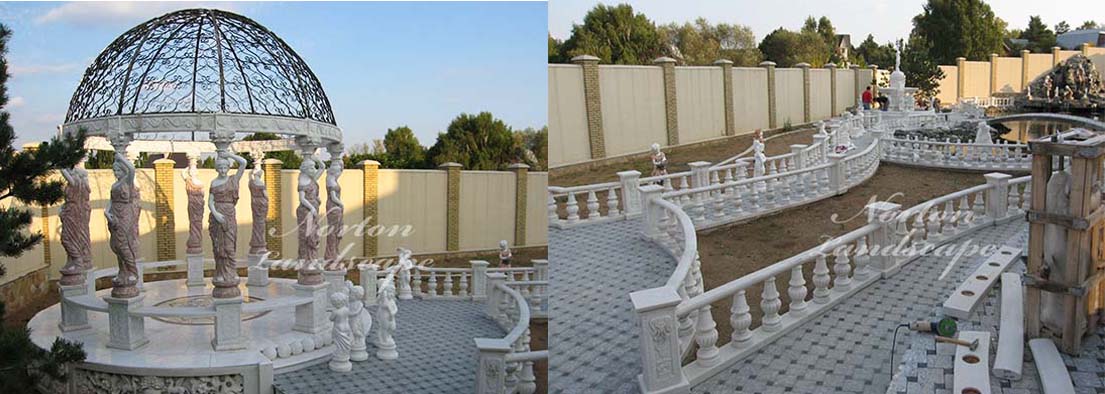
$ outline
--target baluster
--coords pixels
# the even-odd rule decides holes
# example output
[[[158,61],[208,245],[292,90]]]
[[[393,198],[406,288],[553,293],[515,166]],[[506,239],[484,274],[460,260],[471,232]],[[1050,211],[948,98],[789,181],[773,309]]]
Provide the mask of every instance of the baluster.
[[[858,238],[856,246],[856,250],[854,259],[855,265],[854,278],[859,281],[866,279],[870,273],[870,250],[867,243],[867,235]],[[898,222],[901,223],[905,223],[905,219]]]
[[[756,184],[752,184],[749,188],[748,195],[748,212],[754,213],[760,210],[761,206],[761,193],[759,192],[759,188]]]
[[[927,211],[921,211],[914,214],[914,221],[912,227],[913,236],[911,238],[911,243],[914,243],[926,239],[926,230],[924,220],[924,215]]]
[[[429,271],[429,278],[427,292],[430,298],[436,297],[438,294],[437,281],[436,276],[436,272],[432,271]]]
[[[1017,184],[1013,184],[1009,186],[1007,202],[1008,209],[1011,213],[1016,214],[1020,209],[1020,203],[1019,199],[1020,195],[1020,189]]]
[[[460,279],[458,296],[462,297],[466,297],[469,295],[468,290],[469,283],[468,278],[469,272],[461,272],[460,275]]]
[[[567,196],[566,205],[566,210],[568,214],[567,219],[568,223],[573,223],[577,222],[580,218],[578,214],[579,210],[579,207],[574,194],[575,193],[569,192]]]
[[[783,206],[787,205],[790,201],[791,183],[791,177],[787,175],[782,175],[777,178],[780,179],[779,185],[778,198],[778,205]]]
[[[975,194],[972,209],[975,216],[975,221],[979,221],[985,216],[986,212],[985,204],[982,192]]]
[[[764,282],[762,296],[761,307],[763,314],[761,329],[767,332],[773,332],[779,330],[780,326],[781,318],[778,312],[781,306],[781,302],[779,298],[779,294],[776,288],[775,279],[773,275]]]
[[[422,290],[422,279],[421,270],[417,268],[413,269],[412,282],[412,287],[413,295],[418,298],[422,298],[423,293]]]
[[[716,329],[716,324],[712,317],[711,310],[711,306],[708,304],[698,310],[695,338],[695,343],[699,346],[696,355],[696,365],[703,367],[709,367],[717,364],[719,351],[716,345],[718,337],[718,333]]]
[[[815,267],[813,271],[813,280],[815,287],[813,294],[814,294],[814,302],[821,304],[825,304],[829,302],[830,291],[828,287],[831,279],[827,265],[825,254],[818,254],[815,261]]]
[[[802,264],[792,267],[789,284],[788,293],[790,300],[790,304],[789,313],[793,313],[798,316],[804,315],[807,304],[805,299],[808,291],[802,270]]]
[[[445,277],[443,287],[443,296],[450,297],[454,295],[453,287],[454,283],[453,278],[453,273],[445,272],[443,277]]]
[[[752,335],[750,328],[752,321],[750,310],[746,297],[745,290],[739,290],[734,294],[731,309],[730,324],[732,329],[730,345],[736,348],[745,345]]]
[[[726,200],[731,192],[722,194],[722,189],[716,189],[716,194],[712,200],[713,204],[712,213],[712,218],[719,220],[726,216],[725,207],[726,209]]]
[[[1022,193],[1020,201],[1021,201],[1021,211],[1028,211],[1030,206],[1031,196],[1032,192],[1031,183],[1026,183]]]
[[[969,227],[971,221],[969,216],[971,211],[971,207],[968,201],[968,196],[964,196],[959,199],[959,206],[957,212],[957,225],[959,232]]]
[[[946,236],[950,236],[956,234],[956,225],[957,215],[955,210],[953,201],[951,200],[946,202],[944,210],[944,226],[942,230],[942,235]]]
[[[599,211],[599,203],[596,194],[594,190],[589,190],[587,197],[587,219],[596,219],[602,215]]]
[[[689,187],[688,177],[683,176],[685,177],[680,177],[680,183],[679,190],[684,190],[689,189],[690,185]]]
[[[941,220],[942,216],[938,209],[934,206],[932,206],[927,218],[927,234],[926,241],[933,242],[937,242],[941,240],[943,236],[941,232]]]
[[[820,193],[824,193],[828,192],[830,187],[829,176],[829,168],[824,168],[818,171],[818,189]]]
[[[619,207],[618,209],[619,201],[616,187],[611,187],[607,193],[607,210],[608,208],[607,216],[613,217],[619,215]]]
[[[529,297],[530,293],[529,289],[529,285],[524,285],[519,287],[519,292],[521,296],[525,299]],[[522,281],[529,281],[530,279],[529,271],[524,271],[520,274],[522,274]]]
[[[547,214],[549,223],[554,223],[559,220],[558,209],[556,200],[552,193],[548,193],[547,204]]]
[[[851,271],[850,260],[844,247],[839,247],[835,252],[835,259],[833,269],[836,275],[833,287],[833,291],[847,291],[851,285],[851,280],[850,275]]]

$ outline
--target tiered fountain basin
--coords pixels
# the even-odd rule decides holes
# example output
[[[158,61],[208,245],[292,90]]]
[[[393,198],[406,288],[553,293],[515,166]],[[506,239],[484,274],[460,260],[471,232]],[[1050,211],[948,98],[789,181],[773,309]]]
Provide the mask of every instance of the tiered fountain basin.
[[[273,375],[308,367],[329,360],[333,349],[329,328],[313,335],[294,330],[296,305],[309,304],[313,299],[297,295],[291,279],[272,278],[267,286],[239,286],[242,293],[241,328],[246,344],[245,349],[216,351],[212,344],[216,311],[212,303],[210,278],[201,286],[187,286],[185,279],[142,283],[143,306],[136,309],[129,315],[143,317],[148,344],[133,350],[116,349],[108,346],[110,339],[108,304],[102,299],[110,295],[110,287],[88,295],[67,298],[67,302],[88,311],[88,328],[63,332],[58,324],[62,319],[61,304],[55,304],[38,313],[28,324],[33,343],[47,350],[56,337],[82,342],[87,359],[70,372],[70,383],[81,387],[98,386],[93,381],[111,381],[120,388],[127,381],[155,380],[178,381],[161,386],[205,384],[217,385],[231,392],[271,392]],[[89,273],[89,283],[97,278],[114,276],[114,267]],[[169,262],[143,264],[148,270],[153,265],[173,265]],[[180,382],[190,378],[196,382]]]

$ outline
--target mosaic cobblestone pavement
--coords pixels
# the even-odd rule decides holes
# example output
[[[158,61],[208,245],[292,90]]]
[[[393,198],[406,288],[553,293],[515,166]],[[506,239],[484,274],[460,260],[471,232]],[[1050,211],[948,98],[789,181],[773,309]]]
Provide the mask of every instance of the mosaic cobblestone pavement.
[[[640,373],[636,319],[629,297],[630,292],[662,285],[675,267],[675,261],[663,250],[640,235],[640,223],[637,219],[582,226],[566,230],[550,228],[549,242],[550,266],[551,315],[556,317],[549,322],[550,358],[550,393],[638,393],[636,375]]]
[[[346,373],[331,372],[325,363],[311,367],[274,376],[275,392],[288,394],[311,393],[468,393],[475,389],[475,364],[476,352],[474,337],[501,337],[506,334],[496,323],[484,314],[484,303],[464,301],[446,301],[400,300],[395,339],[400,359],[387,361],[376,358],[371,338],[368,342],[369,360],[362,362],[353,362],[353,371]]]
[[[794,330],[733,366],[693,388],[693,393],[886,393],[891,382],[890,354],[893,330],[897,325],[918,320],[932,320],[942,316],[940,308],[949,293],[986,258],[977,256],[956,265],[944,280],[938,280],[950,257],[928,255],[912,262],[891,278],[876,282],[826,313]],[[903,368],[892,392],[913,393],[950,393],[952,386],[952,361],[955,346],[941,344],[938,348],[930,335],[913,333],[904,329],[899,332],[894,358],[895,365]],[[1104,381],[1101,371],[1105,358],[1099,333],[1088,341],[1093,348],[1077,360],[1064,356],[1078,392],[1101,393]],[[1024,221],[1015,221],[979,231],[957,241],[960,245],[968,239],[976,245],[1027,245],[1027,227]],[[994,393],[1040,393],[1036,370],[1026,362],[1022,380],[1014,383],[993,381]],[[988,326],[996,332],[998,304],[994,290],[985,306],[968,321],[960,322],[961,329],[978,329]],[[900,387],[900,381],[908,381],[905,387]],[[1023,271],[1023,266],[1012,268]]]

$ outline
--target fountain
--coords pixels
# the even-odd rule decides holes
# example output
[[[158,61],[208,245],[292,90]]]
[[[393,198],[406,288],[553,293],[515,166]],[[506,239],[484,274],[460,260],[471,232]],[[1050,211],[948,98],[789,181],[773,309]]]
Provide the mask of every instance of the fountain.
[[[1033,80],[1026,88],[1024,94],[1017,97],[1016,106],[1022,110],[1036,112],[1060,112],[1078,114],[1095,114],[1099,116],[1105,113],[1105,83],[1091,60],[1084,55],[1078,54],[1057,65],[1049,72]]]

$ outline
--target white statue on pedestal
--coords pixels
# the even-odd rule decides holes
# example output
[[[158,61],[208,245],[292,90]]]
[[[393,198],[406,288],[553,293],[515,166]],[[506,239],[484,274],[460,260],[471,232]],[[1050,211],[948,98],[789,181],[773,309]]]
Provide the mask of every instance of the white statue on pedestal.
[[[358,285],[349,286],[349,316],[352,333],[352,340],[350,360],[355,361],[364,361],[368,359],[368,354],[366,350],[366,337],[371,328],[372,322],[371,316],[365,307],[363,302],[365,291],[363,287]]]
[[[379,287],[377,297],[377,303],[376,318],[377,326],[375,342],[374,343],[377,348],[377,357],[384,360],[393,360],[398,358],[398,354],[393,336],[396,329],[396,315],[397,311],[396,294],[393,275],[389,274]]]
[[[765,166],[766,158],[764,151],[765,146],[764,142],[764,138],[760,129],[756,129],[754,133],[752,142],[753,154],[753,177],[759,177],[764,176],[766,172]]]
[[[828,135],[828,134],[825,127],[825,122],[823,121],[818,121],[818,134],[823,135]]]
[[[350,310],[347,305],[348,299],[345,293],[339,291],[330,295],[330,301],[333,308],[329,319],[333,322],[332,327],[332,339],[334,346],[334,350],[328,366],[332,371],[341,372],[348,372],[353,368],[350,359],[353,342],[353,335],[352,328],[350,324]]]
[[[990,133],[991,127],[986,124],[986,121],[978,121],[975,138],[974,144],[993,144],[992,138]]]
[[[512,253],[506,240],[501,240],[499,244],[500,251],[499,252],[500,264],[500,268],[511,268]]]
[[[397,248],[398,260],[398,271],[399,285],[398,298],[406,300],[413,299],[412,289],[410,282],[410,271],[414,266],[412,258],[411,260],[412,251],[405,248]]]

